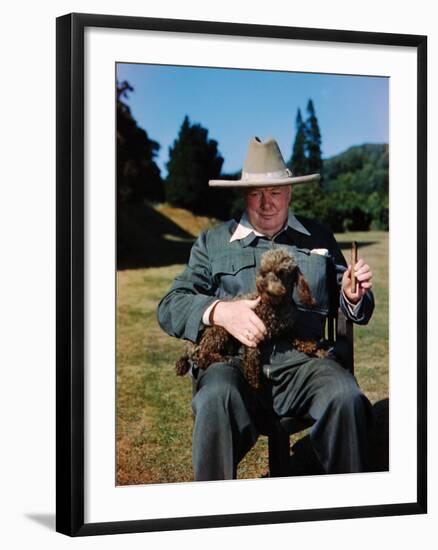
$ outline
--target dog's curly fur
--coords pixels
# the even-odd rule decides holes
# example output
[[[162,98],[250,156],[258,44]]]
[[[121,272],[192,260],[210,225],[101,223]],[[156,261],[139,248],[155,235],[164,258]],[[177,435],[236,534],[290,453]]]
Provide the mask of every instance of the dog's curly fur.
[[[293,290],[296,287],[302,303],[312,307],[314,303],[308,285],[298,267],[293,255],[284,249],[280,248],[267,251],[262,255],[260,268],[256,277],[256,292],[252,294],[238,297],[237,299],[255,299],[260,295],[261,299],[254,311],[264,324],[267,330],[265,338],[261,344],[254,348],[244,346],[243,365],[245,375],[250,385],[255,389],[259,389],[261,382],[261,345],[277,337],[291,338],[292,345],[297,349],[311,356],[325,357],[328,353],[319,347],[316,341],[293,338],[293,328],[297,313],[297,307],[292,297]],[[176,362],[176,371],[179,376],[187,373],[190,367],[190,361],[196,363],[199,368],[206,369],[211,364],[217,362],[229,362],[237,353],[242,344],[228,333],[222,326],[209,326],[204,331],[198,344],[189,344],[187,352]]]

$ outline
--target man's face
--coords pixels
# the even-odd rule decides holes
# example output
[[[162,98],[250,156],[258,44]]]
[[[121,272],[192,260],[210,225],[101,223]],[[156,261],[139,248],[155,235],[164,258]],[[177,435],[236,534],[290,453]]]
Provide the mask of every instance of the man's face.
[[[288,208],[291,197],[291,185],[285,186],[261,187],[245,190],[245,205],[248,218],[252,226],[259,232],[269,236],[272,236],[279,232],[284,226],[288,216]]]

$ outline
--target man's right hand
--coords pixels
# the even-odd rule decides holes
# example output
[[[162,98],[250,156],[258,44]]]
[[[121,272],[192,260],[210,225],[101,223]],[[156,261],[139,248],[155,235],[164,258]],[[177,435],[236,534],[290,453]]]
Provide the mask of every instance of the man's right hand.
[[[221,326],[230,334],[246,346],[251,347],[256,347],[264,338],[267,332],[264,324],[255,313],[254,310],[260,301],[260,297],[254,300],[243,299],[230,302],[220,301],[215,305],[210,315],[211,324]]]

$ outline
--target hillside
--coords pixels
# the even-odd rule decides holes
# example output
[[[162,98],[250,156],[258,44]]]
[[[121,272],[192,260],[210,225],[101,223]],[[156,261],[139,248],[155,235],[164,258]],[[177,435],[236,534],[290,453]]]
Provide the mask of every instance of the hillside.
[[[382,193],[388,193],[389,163],[389,144],[362,144],[364,145],[352,146],[342,153],[324,160],[323,165],[324,189],[329,192],[337,190],[341,187],[348,187],[350,191],[367,194],[375,192]]]

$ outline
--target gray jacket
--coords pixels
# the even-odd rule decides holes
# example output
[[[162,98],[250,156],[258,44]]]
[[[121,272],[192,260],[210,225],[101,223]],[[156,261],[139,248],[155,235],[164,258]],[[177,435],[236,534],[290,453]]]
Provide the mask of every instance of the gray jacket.
[[[324,319],[330,311],[334,311],[340,306],[345,316],[357,324],[367,324],[375,307],[373,294],[369,291],[355,308],[348,306],[340,290],[342,275],[346,268],[346,262],[332,233],[322,225],[314,221],[291,215],[288,220],[294,219],[296,223],[289,223],[286,229],[272,239],[257,236],[252,232],[240,240],[229,241],[239,222],[231,220],[200,234],[192,248],[188,265],[181,274],[177,276],[168,292],[159,303],[157,317],[161,328],[169,335],[197,342],[204,327],[202,317],[208,306],[218,299],[232,298],[255,290],[255,278],[262,253],[273,247],[285,247],[293,254],[309,285],[317,306],[311,309],[300,303],[298,296],[293,296],[301,312],[296,323],[296,337],[320,339],[323,334]],[[326,255],[321,255],[321,250],[327,251]]]

